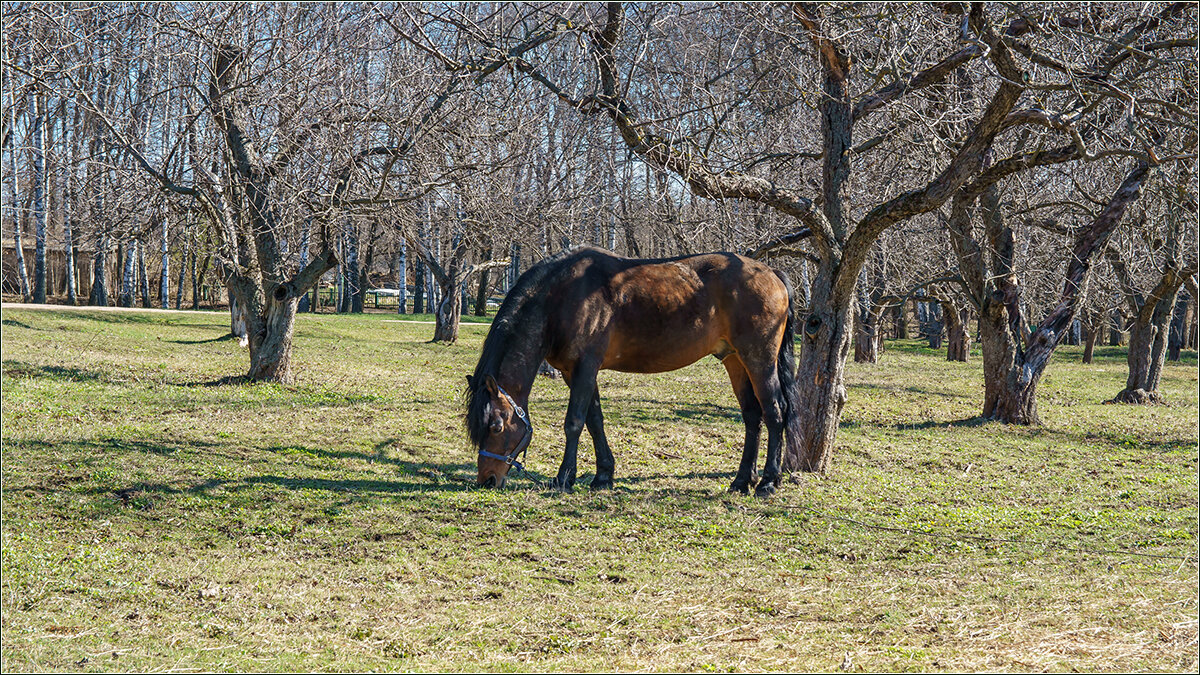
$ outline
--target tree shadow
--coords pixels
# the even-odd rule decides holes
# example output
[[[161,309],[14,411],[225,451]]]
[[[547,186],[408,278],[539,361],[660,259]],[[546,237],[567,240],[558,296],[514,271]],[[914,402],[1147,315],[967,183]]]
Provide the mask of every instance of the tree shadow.
[[[43,331],[46,329],[38,328],[34,327],[19,321],[10,319],[3,319],[0,323],[5,326],[13,326],[31,330]]]
[[[852,384],[852,389],[871,389],[889,392],[908,392],[930,396],[935,396],[950,399],[963,399],[967,397],[960,393],[949,391],[938,391],[916,386],[889,385],[865,382]]]
[[[100,372],[69,367],[37,365],[9,359],[3,361],[3,367],[6,375],[13,378],[28,378],[33,379],[44,378],[77,381],[97,381],[111,383],[117,382]]]
[[[620,398],[608,400],[605,412],[606,423],[611,419],[616,423],[621,420],[649,421],[662,422],[677,418],[689,420],[725,421],[738,421],[742,419],[740,409],[735,406],[723,405],[705,402],[683,403],[675,402],[668,403],[644,398]]]
[[[874,424],[863,424],[860,426],[868,426],[906,431],[940,428],[975,428],[983,426],[992,421],[980,416],[949,421],[941,420],[928,420],[916,423]]]
[[[194,345],[207,344],[223,342],[230,342],[236,339],[231,333],[227,333],[221,336],[213,338],[201,340],[170,340],[165,342],[175,343],[173,344]]]
[[[201,387],[208,388],[248,384],[254,383],[245,375],[230,375],[206,381],[174,383],[174,386],[183,387]]]

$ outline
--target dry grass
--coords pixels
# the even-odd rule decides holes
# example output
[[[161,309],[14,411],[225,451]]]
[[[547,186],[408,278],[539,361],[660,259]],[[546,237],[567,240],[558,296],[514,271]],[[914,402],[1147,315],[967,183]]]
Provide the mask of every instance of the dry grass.
[[[3,669],[8,670],[1071,670],[1195,670],[1197,644],[1197,406],[1195,357],[1167,368],[1165,390],[1173,405],[1137,408],[1101,405],[1124,383],[1123,352],[1105,348],[1093,366],[1080,366],[1071,348],[1059,355],[1043,384],[1041,429],[978,423],[979,364],[950,364],[912,342],[892,346],[877,366],[850,366],[850,394],[832,475],[802,478],[768,503],[724,493],[735,467],[742,428],[722,370],[712,362],[651,378],[604,372],[600,384],[619,473],[614,492],[557,495],[538,484],[557,469],[565,388],[543,380],[530,406],[537,430],[530,452],[530,475],[501,492],[468,489],[475,467],[458,422],[458,391],[486,329],[465,326],[460,345],[427,345],[430,325],[382,323],[381,317],[300,317],[298,340],[299,386],[245,385],[221,380],[246,366],[237,344],[221,340],[224,315],[75,314],[5,310],[3,341]]]

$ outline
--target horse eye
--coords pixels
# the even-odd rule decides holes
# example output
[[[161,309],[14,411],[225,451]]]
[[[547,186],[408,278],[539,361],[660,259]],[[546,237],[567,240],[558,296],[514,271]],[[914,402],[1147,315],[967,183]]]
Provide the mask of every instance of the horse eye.
[[[502,421],[498,419],[492,421],[490,425],[490,429],[492,433],[499,433],[503,431],[504,425]]]

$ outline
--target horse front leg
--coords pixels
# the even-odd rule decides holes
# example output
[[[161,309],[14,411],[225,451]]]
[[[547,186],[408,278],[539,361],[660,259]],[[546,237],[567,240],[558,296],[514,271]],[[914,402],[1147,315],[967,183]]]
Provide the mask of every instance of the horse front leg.
[[[566,442],[562,463],[556,477],[551,484],[554,489],[564,492],[572,491],[576,479],[577,467],[577,451],[579,439],[585,424],[596,390],[596,380],[597,370],[593,368],[586,368],[579,364],[571,373],[569,381],[570,393],[567,411],[564,423]]]
[[[592,400],[587,412],[586,423],[587,428],[592,438],[596,456],[596,473],[590,485],[592,490],[611,489],[613,485],[613,474],[615,467],[615,461],[604,432],[598,385],[594,388]]]

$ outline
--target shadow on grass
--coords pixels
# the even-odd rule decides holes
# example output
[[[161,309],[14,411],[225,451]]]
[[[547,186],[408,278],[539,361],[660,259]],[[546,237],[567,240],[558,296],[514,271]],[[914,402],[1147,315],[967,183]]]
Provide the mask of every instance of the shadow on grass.
[[[133,324],[167,326],[174,328],[188,328],[213,329],[213,322],[196,321],[199,317],[195,315],[170,314],[150,309],[139,308],[135,311],[71,310],[55,313],[56,319],[80,322],[100,322],[114,324]],[[213,312],[213,318],[220,316],[220,312]]]
[[[924,388],[916,386],[892,385],[863,382],[857,382],[850,386],[851,390],[868,389],[889,392],[907,392],[929,396],[934,396],[949,399],[961,399],[965,398],[962,394],[950,391],[941,391]]]
[[[981,427],[991,421],[981,416],[976,416],[968,418],[948,421],[944,420],[928,420],[916,423],[900,423],[887,425],[873,424],[862,424],[856,426],[868,426],[907,431],[942,428],[974,428]]]
[[[5,326],[11,326],[18,327],[30,330],[37,330],[41,331],[46,329],[36,328],[22,322],[10,319],[3,319],[1,323]]]
[[[1196,446],[1194,440],[1183,438],[1167,439],[1138,436],[1112,431],[1084,431],[1072,432],[1039,425],[1028,426],[1007,424],[979,416],[957,420],[931,420],[915,423],[902,423],[886,425],[874,424],[859,425],[902,431],[916,431],[936,429],[970,429],[991,426],[998,432],[994,435],[1012,438],[1020,436],[1049,439],[1056,442],[1051,447],[1052,453],[1054,445],[1086,447],[1103,446],[1110,449],[1133,450],[1154,454],[1194,452]]]
[[[13,378],[27,378],[34,379],[43,378],[59,380],[80,381],[96,381],[108,383],[121,383],[100,372],[68,367],[37,365],[9,359],[3,361],[3,367],[6,375]]]
[[[237,385],[250,384],[254,384],[246,375],[231,375],[205,381],[174,383],[174,386],[183,387],[199,387],[208,388]]]
[[[213,338],[200,340],[172,340],[166,341],[176,344],[193,345],[208,344],[222,342],[229,342],[234,341],[235,337],[231,333],[227,333],[221,336]]]

